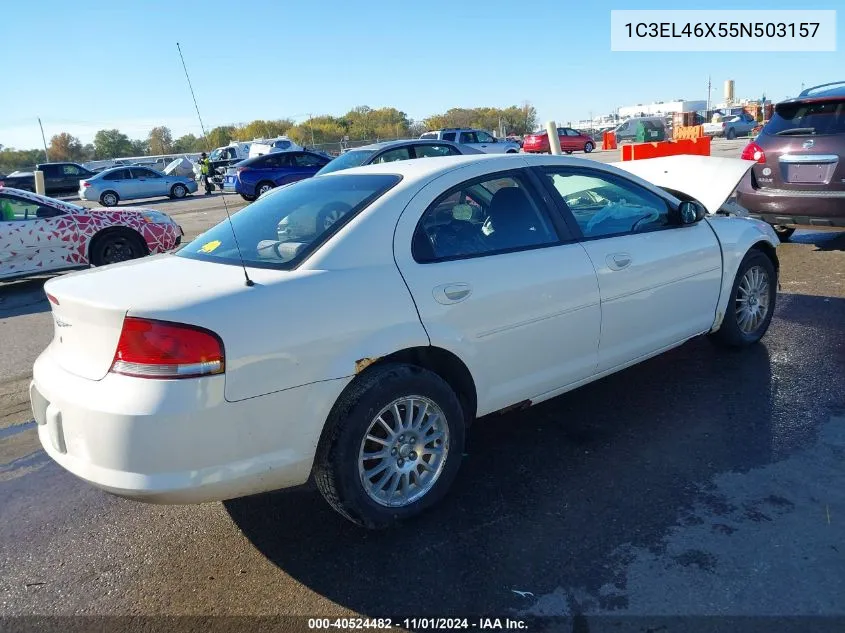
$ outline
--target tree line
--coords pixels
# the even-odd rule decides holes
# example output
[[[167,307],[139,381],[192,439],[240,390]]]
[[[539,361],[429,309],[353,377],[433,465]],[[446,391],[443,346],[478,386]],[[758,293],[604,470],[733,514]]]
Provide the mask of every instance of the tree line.
[[[425,131],[450,127],[470,127],[521,135],[534,131],[537,124],[536,109],[527,102],[522,105],[503,108],[482,107],[474,108],[453,108],[442,114],[432,116],[422,121],[413,121],[404,112],[392,107],[374,109],[367,106],[359,106],[338,117],[329,115],[317,116],[298,123],[288,118],[272,120],[255,120],[245,124],[219,126],[209,130],[205,137],[187,134],[174,139],[170,129],[164,126],[154,127],[145,139],[131,139],[117,129],[106,129],[96,132],[92,143],[83,144],[79,139],[65,132],[52,136],[48,148],[49,161],[73,161],[78,162],[134,156],[193,153],[207,151],[227,144],[232,141],[242,141],[286,135],[301,145],[309,146],[339,143],[344,139],[352,141],[417,137]],[[19,150],[0,146],[0,172],[6,173],[13,170],[31,167],[45,160],[44,149]]]

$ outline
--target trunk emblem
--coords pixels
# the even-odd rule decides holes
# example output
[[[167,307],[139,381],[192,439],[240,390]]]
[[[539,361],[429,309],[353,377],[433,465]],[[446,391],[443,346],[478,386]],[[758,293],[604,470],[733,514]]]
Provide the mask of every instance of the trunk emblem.
[[[57,317],[56,316],[55,321],[57,327],[62,328],[70,327],[73,325],[69,323],[64,321]]]
[[[814,145],[814,140],[810,139],[803,142],[802,147],[805,149],[809,149],[813,147]]]
[[[771,168],[765,167],[762,172],[763,176],[767,176],[771,175],[772,171]]]

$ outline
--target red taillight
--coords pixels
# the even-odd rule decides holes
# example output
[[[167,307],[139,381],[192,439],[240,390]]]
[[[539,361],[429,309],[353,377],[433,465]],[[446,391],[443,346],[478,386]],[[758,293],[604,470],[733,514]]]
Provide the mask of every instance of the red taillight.
[[[741,159],[746,160],[752,160],[764,165],[766,161],[764,150],[756,143],[751,141],[743,150],[741,154]]]
[[[83,188],[87,188],[91,186],[91,185],[92,184],[87,181],[83,181],[82,180],[81,185]]]
[[[50,302],[56,305],[60,305],[59,300],[54,296],[48,293],[45,293],[47,297]]]
[[[217,335],[203,328],[181,324],[129,317],[124,320],[113,363],[110,372],[144,378],[187,378],[222,373],[224,369],[224,355],[223,344]]]

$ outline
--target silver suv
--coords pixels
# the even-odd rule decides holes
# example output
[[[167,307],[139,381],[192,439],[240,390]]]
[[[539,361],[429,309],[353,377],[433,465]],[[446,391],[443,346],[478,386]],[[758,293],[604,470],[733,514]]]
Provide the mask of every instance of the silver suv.
[[[421,135],[420,139],[449,141],[472,147],[485,153],[516,153],[520,152],[520,146],[514,142],[495,138],[486,131],[468,128],[447,128],[440,130],[427,132]]]

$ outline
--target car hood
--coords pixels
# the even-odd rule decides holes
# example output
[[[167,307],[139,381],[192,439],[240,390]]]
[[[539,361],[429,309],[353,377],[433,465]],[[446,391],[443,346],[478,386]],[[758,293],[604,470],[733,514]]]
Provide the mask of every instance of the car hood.
[[[687,155],[679,155],[665,157],[610,163],[657,186],[679,191],[692,197],[702,203],[710,214],[715,214],[729,198],[741,180],[754,164],[754,161],[733,158]]]

